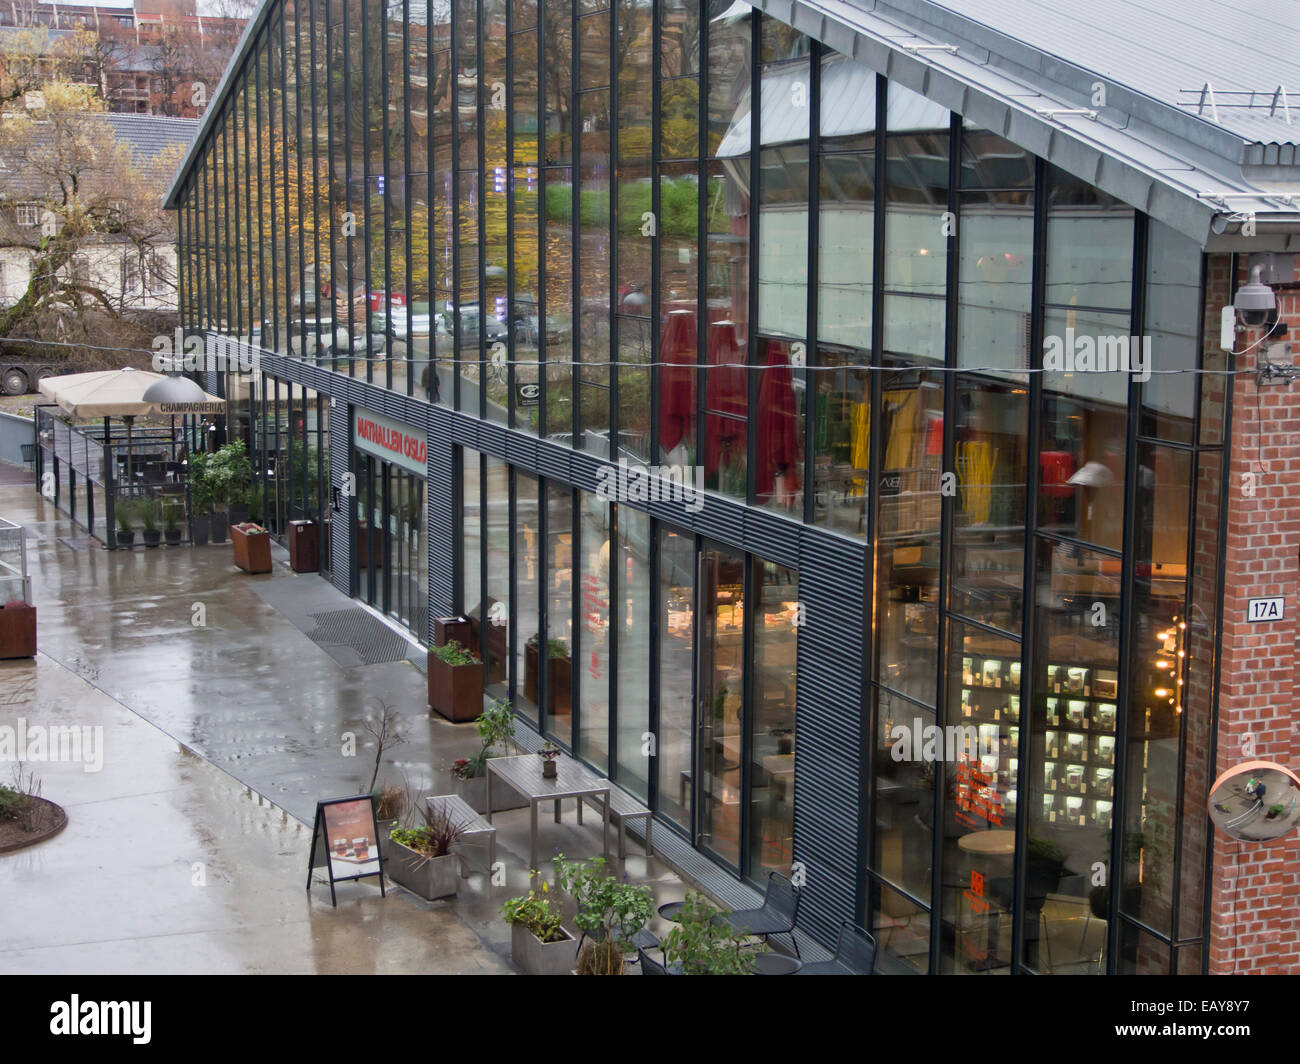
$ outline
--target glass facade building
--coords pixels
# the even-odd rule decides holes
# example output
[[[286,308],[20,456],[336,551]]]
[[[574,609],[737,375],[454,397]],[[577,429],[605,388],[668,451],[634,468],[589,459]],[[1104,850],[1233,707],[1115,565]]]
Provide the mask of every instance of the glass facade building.
[[[484,692],[650,806],[668,838],[742,882],[793,869],[804,893],[800,925],[829,946],[844,918],[873,932],[884,970],[923,973],[1201,972],[1205,963],[1208,833],[1204,805],[1215,716],[1226,396],[1212,376],[1227,356],[1204,340],[1206,254],[1198,241],[1047,158],[773,16],[728,0],[270,0],[254,20],[171,196],[179,221],[184,328],[244,338],[262,353],[257,374],[215,373],[206,383],[230,402],[223,433],[249,442],[273,531],[302,516],[321,520],[329,579],[428,643],[438,616],[469,616],[482,657]]]

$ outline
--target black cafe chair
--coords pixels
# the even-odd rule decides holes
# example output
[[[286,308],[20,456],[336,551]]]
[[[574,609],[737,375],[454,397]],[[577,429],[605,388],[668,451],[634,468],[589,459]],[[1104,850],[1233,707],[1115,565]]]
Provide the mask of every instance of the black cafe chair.
[[[641,967],[641,974],[646,975],[665,975],[670,974],[664,965],[653,960],[644,948],[639,948],[637,952],[638,962]]]
[[[833,957],[829,961],[804,964],[796,974],[801,975],[873,975],[877,947],[874,939],[868,932],[846,920],[842,922],[837,946]]]
[[[796,959],[799,955],[798,943],[793,933],[795,928],[800,901],[799,894],[790,879],[775,872],[770,872],[763,903],[761,908],[737,911],[718,917],[736,932],[766,938],[773,934],[789,934],[794,945]]]

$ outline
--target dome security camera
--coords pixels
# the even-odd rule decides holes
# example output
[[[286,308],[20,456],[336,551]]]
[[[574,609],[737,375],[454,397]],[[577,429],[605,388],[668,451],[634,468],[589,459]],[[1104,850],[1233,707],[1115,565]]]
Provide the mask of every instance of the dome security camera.
[[[1276,313],[1276,297],[1271,287],[1261,281],[1262,265],[1252,266],[1250,282],[1238,290],[1235,301],[1235,307],[1244,325],[1252,327],[1265,326]]]

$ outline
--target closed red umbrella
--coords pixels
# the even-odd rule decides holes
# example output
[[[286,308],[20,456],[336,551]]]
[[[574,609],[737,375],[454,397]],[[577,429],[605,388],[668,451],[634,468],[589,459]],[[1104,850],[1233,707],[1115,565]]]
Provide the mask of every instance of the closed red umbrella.
[[[682,309],[669,312],[660,344],[660,361],[666,364],[660,367],[659,410],[659,441],[661,449],[666,452],[672,451],[686,436],[695,413],[696,337],[695,316],[693,312]]]
[[[733,454],[744,454],[745,418],[747,414],[747,383],[742,354],[739,349],[733,321],[716,322],[710,329],[708,356],[710,367],[707,373],[706,394],[707,408],[705,470],[711,474],[717,470],[724,449]]]
[[[801,485],[799,444],[800,438],[796,397],[785,343],[768,342],[767,357],[758,396],[757,452],[756,488],[759,496],[773,493],[777,474],[784,474],[784,492],[798,491]]]

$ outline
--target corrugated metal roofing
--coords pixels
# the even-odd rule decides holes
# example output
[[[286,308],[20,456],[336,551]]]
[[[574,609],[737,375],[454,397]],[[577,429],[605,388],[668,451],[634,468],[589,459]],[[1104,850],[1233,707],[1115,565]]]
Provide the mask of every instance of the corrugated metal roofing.
[[[1300,3],[1295,0],[994,0],[930,0],[934,4],[1004,34],[1042,52],[1077,65],[1166,104],[1175,106],[1209,82],[1218,98],[1217,120],[1206,105],[1200,117],[1246,138],[1263,143],[1300,143]],[[1291,124],[1287,123],[1280,107],[1272,117],[1268,112],[1274,92],[1281,85],[1291,92]],[[1235,106],[1234,91],[1259,93],[1254,108]],[[854,5],[867,10],[879,9],[876,3],[854,0]]]

